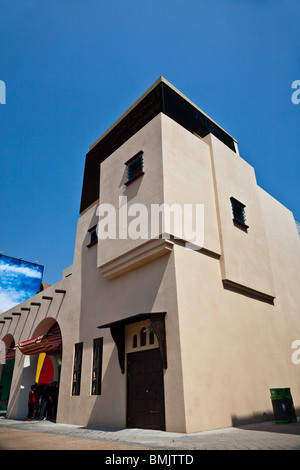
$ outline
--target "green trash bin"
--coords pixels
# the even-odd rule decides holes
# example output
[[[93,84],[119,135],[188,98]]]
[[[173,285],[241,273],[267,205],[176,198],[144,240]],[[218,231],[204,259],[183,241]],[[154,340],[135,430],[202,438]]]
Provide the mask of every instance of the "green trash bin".
[[[270,388],[272,404],[275,418],[277,424],[286,423],[297,422],[297,419],[295,411],[291,393],[290,388]]]

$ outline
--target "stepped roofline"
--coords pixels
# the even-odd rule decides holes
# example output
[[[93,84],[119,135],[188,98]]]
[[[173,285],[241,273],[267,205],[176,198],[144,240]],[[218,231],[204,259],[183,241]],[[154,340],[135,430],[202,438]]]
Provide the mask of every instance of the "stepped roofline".
[[[95,202],[99,199],[99,165],[112,153],[156,116],[161,112],[171,118],[190,132],[204,138],[209,133],[213,134],[233,151],[236,152],[236,140],[205,113],[185,96],[163,77],[159,77],[157,81],[126,110],[90,147],[86,156],[80,212],[82,213]]]

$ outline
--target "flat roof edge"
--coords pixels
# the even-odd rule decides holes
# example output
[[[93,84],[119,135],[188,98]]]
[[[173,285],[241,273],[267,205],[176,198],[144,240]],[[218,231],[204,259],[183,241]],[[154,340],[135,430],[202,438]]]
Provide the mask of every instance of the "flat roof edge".
[[[196,105],[175,87],[162,76],[160,76],[133,104],[109,127],[106,131],[89,146],[89,152],[118,124],[152,91],[159,83],[164,83],[203,114],[212,122],[223,131],[236,142],[238,141],[232,136],[215,121]]]
[[[156,86],[163,81],[164,81],[163,77],[158,77],[160,78],[154,82],[134,103],[113,123],[89,148],[89,151],[95,147],[115,126],[124,119],[124,117],[128,115],[130,111],[136,107]]]

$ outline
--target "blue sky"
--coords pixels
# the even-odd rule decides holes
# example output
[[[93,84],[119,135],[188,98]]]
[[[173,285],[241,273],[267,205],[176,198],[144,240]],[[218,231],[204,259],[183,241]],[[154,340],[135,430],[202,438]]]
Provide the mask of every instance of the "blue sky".
[[[43,282],[52,284],[60,280],[62,270],[72,264],[85,158],[89,146],[159,77],[163,76],[239,141],[240,155],[255,168],[258,184],[292,211],[296,219],[300,221],[299,192],[300,106],[292,103],[292,82],[300,79],[300,0],[154,0],[141,2],[136,0],[44,0],[0,0],[0,79],[6,84],[6,105],[0,105],[0,153],[1,161],[0,184],[1,217],[0,250],[7,255],[32,261],[38,260],[45,268]]]

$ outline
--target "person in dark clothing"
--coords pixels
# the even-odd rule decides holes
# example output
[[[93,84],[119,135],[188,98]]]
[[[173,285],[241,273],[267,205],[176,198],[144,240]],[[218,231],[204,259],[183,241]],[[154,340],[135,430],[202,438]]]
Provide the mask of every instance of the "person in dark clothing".
[[[52,385],[53,388],[52,393],[52,403],[51,418],[56,419],[57,410],[58,398],[58,388],[57,383],[55,380]]]
[[[29,393],[28,400],[28,410],[27,421],[31,421],[33,417],[36,400],[35,392],[36,390],[36,386],[34,385],[32,385]]]
[[[42,392],[41,397],[41,399],[40,420],[46,420],[46,413],[48,418],[50,417],[49,414],[49,410],[52,405],[52,384],[50,381],[49,384],[45,386]]]

